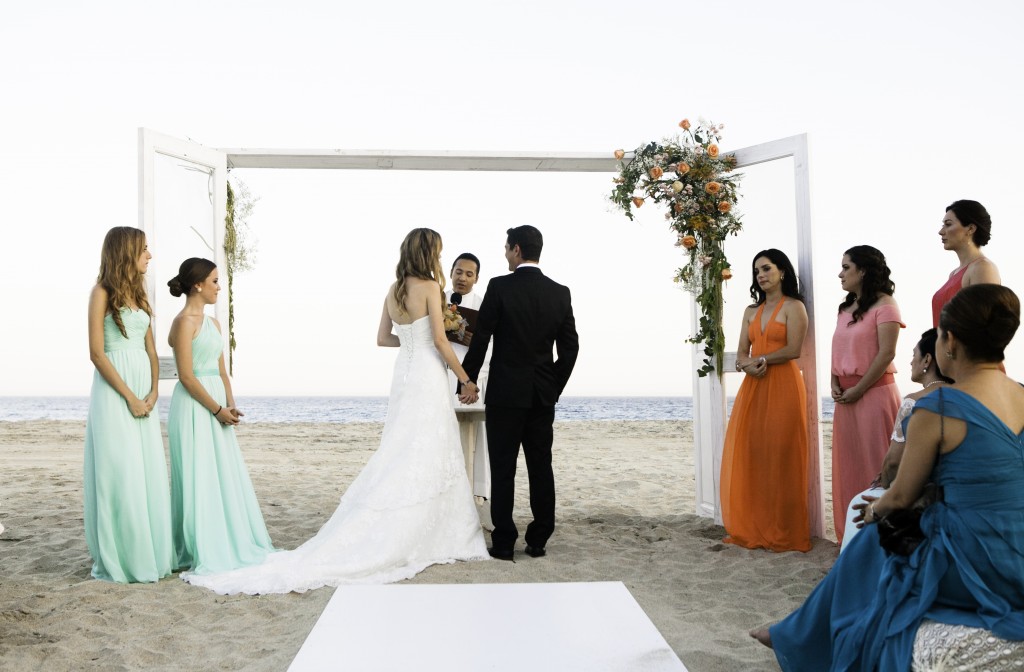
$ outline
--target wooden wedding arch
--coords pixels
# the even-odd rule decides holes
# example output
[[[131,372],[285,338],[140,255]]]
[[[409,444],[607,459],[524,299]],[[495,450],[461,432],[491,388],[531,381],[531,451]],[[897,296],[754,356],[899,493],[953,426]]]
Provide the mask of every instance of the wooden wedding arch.
[[[216,149],[139,128],[139,225],[167,259],[212,255],[218,266],[225,267],[224,241],[228,168],[576,172],[617,172],[618,162],[607,153],[579,153],[351,150],[331,149]],[[809,472],[808,487],[812,536],[822,537],[825,533],[823,473],[815,332],[815,306],[807,135],[802,134],[728,152],[736,155],[738,168],[789,158],[793,159],[797,234],[798,269],[805,293],[810,324],[799,363],[806,383],[809,448]],[[722,450],[727,419],[725,390],[718,376],[699,377],[696,372],[702,359],[700,346],[691,346],[694,405],[696,513],[720,521],[719,484]],[[161,196],[161,189],[168,180],[180,180],[184,188],[203,193],[203,197],[169,212],[166,207],[173,199]],[[168,324],[155,323],[162,378],[177,377],[170,351],[159,352]],[[172,277],[178,270],[149,273],[149,296],[159,302],[164,293],[156,291],[154,277]],[[227,322],[227,292],[223,292],[214,310],[219,320]],[[726,372],[733,372],[736,352],[728,352],[724,367]],[[170,160],[188,173],[170,171],[165,165]],[[698,323],[697,302],[691,302],[694,324]]]

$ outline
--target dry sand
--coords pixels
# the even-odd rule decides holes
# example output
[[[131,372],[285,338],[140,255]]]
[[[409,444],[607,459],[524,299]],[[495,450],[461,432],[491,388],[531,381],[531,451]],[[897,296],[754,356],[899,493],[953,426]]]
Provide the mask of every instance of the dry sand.
[[[492,561],[431,567],[413,579],[413,583],[469,583],[623,581],[690,672],[778,670],[772,653],[747,637],[747,630],[776,620],[795,608],[831,566],[838,552],[834,541],[818,539],[809,554],[753,551],[722,544],[723,528],[695,515],[692,423],[671,421],[557,423],[554,451],[559,525],[542,560],[519,554],[515,563]],[[301,594],[225,597],[188,585],[174,575],[155,584],[121,585],[92,580],[82,521],[82,457],[84,422],[32,421],[0,424],[0,518],[7,530],[0,535],[0,670],[157,669],[286,670],[333,592],[330,587]],[[314,534],[333,511],[341,494],[379,443],[381,424],[249,424],[239,427],[240,440],[275,546],[291,549]],[[525,478],[519,477],[517,521],[528,522]],[[830,424],[825,424],[825,446],[831,445]]]

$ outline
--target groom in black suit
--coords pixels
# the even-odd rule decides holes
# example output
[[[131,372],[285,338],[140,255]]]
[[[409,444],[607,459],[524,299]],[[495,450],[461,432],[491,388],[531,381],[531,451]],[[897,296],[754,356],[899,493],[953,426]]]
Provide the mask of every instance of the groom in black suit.
[[[520,444],[523,448],[528,472],[533,519],[525,532],[526,552],[533,557],[542,557],[555,525],[555,493],[552,462],[554,407],[572,372],[579,349],[569,289],[544,276],[538,265],[544,239],[537,228],[527,225],[508,229],[505,253],[511,274],[491,279],[478,314],[477,328],[462,366],[474,381],[480,370],[492,335],[494,340],[485,404],[487,435],[492,480],[491,513],[493,524],[491,556],[512,561],[518,532],[513,519],[514,482]],[[557,351],[557,360],[552,355],[553,346]]]

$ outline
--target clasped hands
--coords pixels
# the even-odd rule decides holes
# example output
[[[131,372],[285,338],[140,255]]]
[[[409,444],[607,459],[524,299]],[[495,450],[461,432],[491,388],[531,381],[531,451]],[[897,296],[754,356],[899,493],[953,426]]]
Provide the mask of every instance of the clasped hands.
[[[461,403],[466,404],[474,404],[479,398],[479,387],[472,381],[462,385],[458,397]]]
[[[844,390],[843,388],[836,386],[832,386],[831,395],[834,402],[838,404],[845,404],[854,403],[860,399],[863,395],[863,393],[857,390],[856,386]]]
[[[130,412],[134,418],[144,418],[148,417],[150,413],[156,405],[157,397],[156,392],[152,392],[143,399],[134,398],[126,401]]]
[[[231,426],[239,424],[241,418],[245,414],[235,407],[224,406],[215,416],[222,425],[231,425]]]
[[[736,370],[751,376],[759,378],[764,376],[767,370],[767,362],[765,357],[762,356],[757,358],[752,358],[746,359],[746,363],[742,364],[738,356],[736,363]]]

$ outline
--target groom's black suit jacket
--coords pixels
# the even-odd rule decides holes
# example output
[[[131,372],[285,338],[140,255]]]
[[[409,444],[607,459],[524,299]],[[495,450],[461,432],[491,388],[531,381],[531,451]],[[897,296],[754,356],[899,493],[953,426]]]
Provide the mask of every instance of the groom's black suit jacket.
[[[537,266],[521,266],[513,273],[490,280],[479,311],[476,331],[462,365],[468,376],[475,381],[483,363],[490,338],[494,339],[485,400],[486,405],[516,408],[530,408],[536,406],[554,406],[568,381],[576,360],[579,348],[569,289],[546,277]],[[552,355],[553,345],[557,350],[557,360]]]

